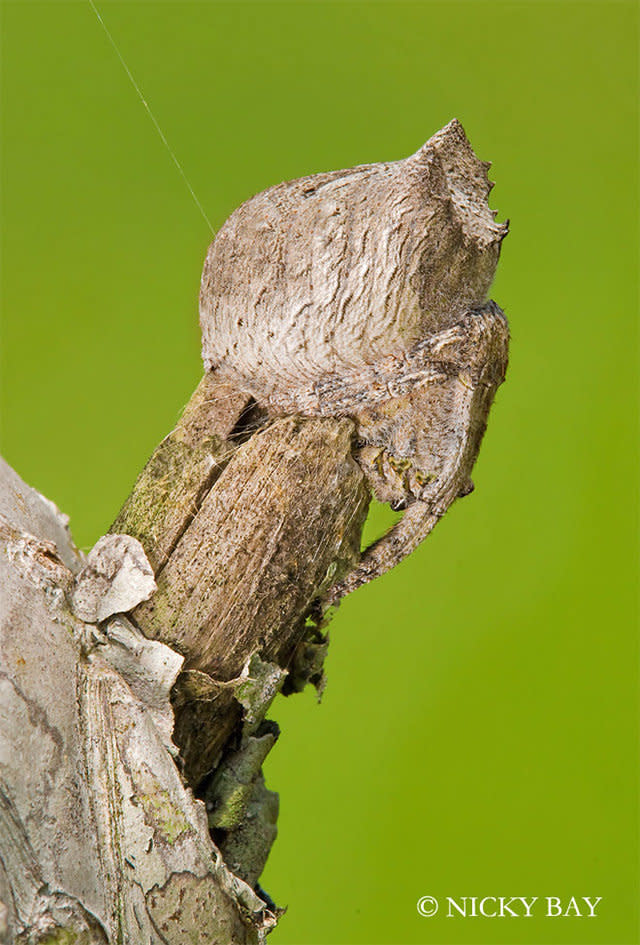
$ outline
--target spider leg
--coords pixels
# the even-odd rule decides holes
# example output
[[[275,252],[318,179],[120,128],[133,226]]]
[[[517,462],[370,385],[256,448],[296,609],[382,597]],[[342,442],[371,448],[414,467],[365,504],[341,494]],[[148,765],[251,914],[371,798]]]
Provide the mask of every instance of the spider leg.
[[[377,465],[364,461],[367,448],[362,451],[361,465],[378,497],[388,502],[391,491],[385,479],[387,465],[400,467],[406,485],[407,508],[401,520],[385,535],[366,549],[357,567],[331,590],[328,603],[335,604],[348,593],[388,571],[410,554],[424,540],[457,497],[468,494],[473,488],[470,475],[478,454],[492,401],[506,371],[508,331],[504,318],[496,318],[491,310],[488,319],[474,320],[467,350],[469,359],[456,365],[456,371],[445,378],[428,378],[391,406],[366,408],[356,418],[360,433],[367,442],[383,449],[380,457],[391,455],[391,463],[385,464],[382,457]],[[403,451],[406,458],[399,463],[397,458]]]
[[[366,549],[357,568],[350,572],[344,580],[332,588],[327,602],[329,606],[335,605],[345,596],[358,588],[390,570],[414,550],[428,535],[439,519],[427,503],[417,500],[409,505],[402,518],[389,532]]]

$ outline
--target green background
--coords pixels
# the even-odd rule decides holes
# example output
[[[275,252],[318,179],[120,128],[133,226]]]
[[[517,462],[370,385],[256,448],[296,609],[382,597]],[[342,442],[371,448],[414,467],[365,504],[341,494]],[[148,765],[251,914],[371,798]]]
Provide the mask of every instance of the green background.
[[[97,4],[215,227],[246,197],[282,179],[361,163],[405,157],[454,115],[462,121],[480,158],[493,160],[493,206],[512,222],[492,294],[511,319],[512,353],[507,382],[499,392],[475,474],[476,492],[456,505],[426,544],[398,569],[345,601],[332,625],[326,696],[318,708],[311,691],[273,706],[284,732],[266,767],[268,784],[281,793],[280,831],[263,884],[287,910],[273,945],[354,943],[637,943],[637,773],[636,498],[637,6],[627,2],[103,3]],[[2,449],[12,466],[71,515],[76,541],[87,550],[108,526],[150,451],[174,423],[200,377],[197,290],[209,232],[87,2],[4,3],[3,14]],[[420,918],[415,903],[422,896],[602,896],[598,918],[469,919]],[[379,507],[368,528],[378,534],[391,516]]]

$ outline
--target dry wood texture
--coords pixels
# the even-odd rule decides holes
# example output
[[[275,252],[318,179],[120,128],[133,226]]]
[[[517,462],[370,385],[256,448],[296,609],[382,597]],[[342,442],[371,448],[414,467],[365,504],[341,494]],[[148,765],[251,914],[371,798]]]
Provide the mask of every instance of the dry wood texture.
[[[106,619],[99,626],[79,619],[70,605],[74,589],[91,581],[91,554],[85,562],[71,541],[64,518],[52,504],[26,485],[5,463],[0,470],[0,667],[0,941],[22,945],[134,943],[259,943],[276,918],[247,884],[227,869],[209,835],[204,807],[187,790],[175,765],[169,692],[180,669],[182,658],[161,643],[146,640],[123,615]],[[117,581],[118,538],[112,543],[113,578]],[[126,554],[120,560],[127,571]]]
[[[233,689],[206,684],[204,674],[216,683],[228,683],[239,676],[253,653],[286,669],[305,634],[305,622],[321,598],[359,560],[359,539],[369,500],[362,472],[351,455],[353,426],[348,420],[286,418],[273,422],[239,446],[198,508],[192,496],[183,532],[166,564],[158,570],[156,595],[133,610],[133,618],[146,636],[163,640],[184,655],[187,675],[179,699],[177,733],[190,782],[197,784],[213,766],[238,719],[238,706],[232,711]],[[195,707],[186,698],[189,680],[194,687],[197,677],[198,692],[204,692],[199,711],[211,708],[206,723],[201,714],[199,728],[182,724],[180,707],[187,702],[190,720]],[[118,528],[128,531],[125,513],[118,518]],[[138,528],[135,532],[145,546],[147,536]]]

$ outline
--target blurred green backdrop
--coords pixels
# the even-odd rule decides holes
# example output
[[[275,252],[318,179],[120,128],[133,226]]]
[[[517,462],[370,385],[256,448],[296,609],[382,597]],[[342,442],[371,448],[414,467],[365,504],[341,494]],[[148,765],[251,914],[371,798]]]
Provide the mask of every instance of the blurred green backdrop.
[[[493,205],[513,222],[492,294],[510,317],[513,339],[508,379],[498,396],[474,479],[477,492],[456,505],[426,544],[396,571],[346,601],[332,625],[327,688],[321,708],[309,692],[273,707],[284,733],[267,766],[268,783],[281,794],[280,832],[263,884],[287,910],[273,945],[348,943],[637,943],[637,776],[636,497],[637,4],[630,2],[102,3],[98,6],[215,227],[246,197],[282,179],[361,163],[405,157],[454,115],[462,121],[480,158],[493,160]],[[150,451],[175,421],[200,376],[196,301],[200,271],[210,234],[87,2],[3,2],[2,448],[19,473],[70,514],[77,541],[87,549],[108,526]],[[420,896],[602,896],[598,918],[469,919],[420,918],[415,903]],[[391,513],[377,509],[369,531],[380,532]]]

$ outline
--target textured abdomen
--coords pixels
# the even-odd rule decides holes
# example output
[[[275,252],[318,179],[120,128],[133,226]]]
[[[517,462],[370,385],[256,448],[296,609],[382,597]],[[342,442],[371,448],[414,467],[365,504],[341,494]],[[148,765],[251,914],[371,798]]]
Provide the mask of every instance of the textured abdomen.
[[[497,224],[488,205],[487,165],[477,160],[460,124],[455,119],[409,158],[394,163],[369,165],[285,182],[250,199],[229,217],[209,249],[202,278],[200,308],[205,368],[218,370],[263,401],[286,389],[290,394],[330,375],[339,375],[388,354],[410,349],[415,343],[457,322],[465,312],[484,302],[495,271],[506,224]]]

